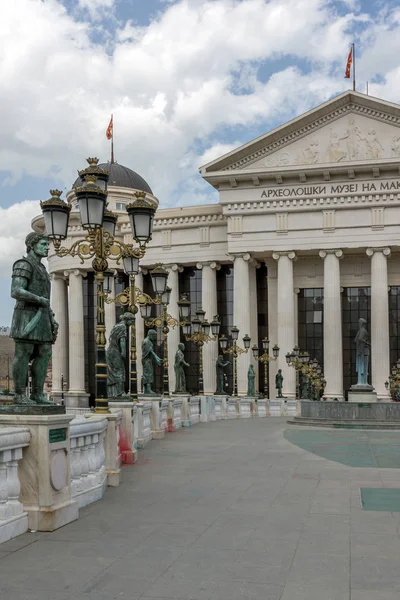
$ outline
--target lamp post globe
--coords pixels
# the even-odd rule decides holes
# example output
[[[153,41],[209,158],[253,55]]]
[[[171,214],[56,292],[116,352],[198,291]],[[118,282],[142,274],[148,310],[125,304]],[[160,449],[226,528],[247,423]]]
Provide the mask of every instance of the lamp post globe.
[[[136,200],[126,205],[126,209],[129,215],[133,239],[140,244],[146,244],[151,240],[153,227],[154,217],[156,206],[152,201],[146,198],[146,194],[143,192],[135,192]]]
[[[45,227],[47,236],[56,243],[64,240],[67,236],[69,218],[71,207],[69,204],[61,199],[62,192],[58,190],[50,190],[51,198],[48,200],[40,203],[44,219]]]

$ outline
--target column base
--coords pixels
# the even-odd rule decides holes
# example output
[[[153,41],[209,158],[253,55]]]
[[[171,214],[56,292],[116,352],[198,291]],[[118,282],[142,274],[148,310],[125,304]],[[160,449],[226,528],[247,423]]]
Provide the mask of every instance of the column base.
[[[89,408],[89,395],[84,391],[72,391],[65,392],[64,396],[65,406],[72,408]]]

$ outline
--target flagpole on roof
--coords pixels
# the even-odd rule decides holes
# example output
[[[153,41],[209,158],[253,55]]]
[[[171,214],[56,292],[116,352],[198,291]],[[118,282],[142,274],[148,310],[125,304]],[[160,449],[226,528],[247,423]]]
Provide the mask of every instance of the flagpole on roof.
[[[111,147],[111,164],[114,164],[114,127],[113,118],[113,114],[111,115],[112,123],[112,130]]]
[[[355,58],[355,43],[352,43],[352,47],[353,63],[353,91],[356,91],[356,77],[355,73],[356,73],[355,69],[356,65]]]

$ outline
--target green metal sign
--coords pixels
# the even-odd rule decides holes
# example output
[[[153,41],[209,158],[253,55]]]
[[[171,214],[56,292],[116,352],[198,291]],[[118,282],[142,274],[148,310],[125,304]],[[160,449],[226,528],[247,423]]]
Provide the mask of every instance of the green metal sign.
[[[55,429],[49,430],[49,440],[50,444],[59,442],[66,441],[67,433],[67,428],[58,428],[60,429]]]

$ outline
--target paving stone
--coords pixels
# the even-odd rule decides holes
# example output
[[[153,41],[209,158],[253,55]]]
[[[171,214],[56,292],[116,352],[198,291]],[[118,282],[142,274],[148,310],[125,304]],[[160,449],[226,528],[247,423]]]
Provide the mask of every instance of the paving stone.
[[[349,593],[348,588],[340,589],[336,587],[330,588],[326,586],[316,585],[292,585],[288,584],[285,588],[281,597],[280,600],[349,600]],[[361,598],[358,600],[367,600]]]
[[[342,465],[310,453],[284,439],[286,418],[224,421],[194,427],[152,442],[141,453],[141,463],[122,469],[122,486],[108,489],[104,499],[80,511],[80,519],[52,533],[27,534],[0,546],[0,597],[13,600],[162,600],[349,600],[396,600],[400,597],[399,542],[400,514],[362,511],[359,502],[359,487],[400,487],[399,470]],[[344,440],[357,442],[359,431],[337,432],[323,430],[319,434],[327,453],[329,443]],[[350,548],[352,560],[352,596],[349,590]],[[385,432],[379,432],[377,444],[384,444]],[[336,449],[342,459],[344,450]]]
[[[384,558],[378,557],[368,561],[364,558],[352,558],[351,565],[351,589],[381,590],[393,592],[396,591],[400,598],[400,579],[399,560],[395,558]]]
[[[389,534],[375,534],[353,533],[351,536],[351,553],[353,558],[363,558],[374,559],[378,557],[396,558],[400,559],[400,537],[397,533]]]
[[[364,590],[351,590],[351,600],[398,600],[399,596],[399,593],[394,591],[386,591],[381,589],[379,590],[368,590],[362,589]]]

